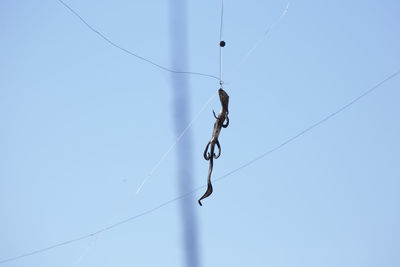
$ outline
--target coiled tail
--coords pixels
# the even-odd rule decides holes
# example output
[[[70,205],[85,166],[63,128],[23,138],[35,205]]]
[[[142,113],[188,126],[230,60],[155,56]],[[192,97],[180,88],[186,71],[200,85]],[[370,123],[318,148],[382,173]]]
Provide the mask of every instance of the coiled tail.
[[[213,159],[217,157],[216,156],[214,153],[215,143],[211,142],[209,142],[206,147],[206,149],[204,153],[204,156],[206,160],[210,160],[207,183],[207,189],[205,193],[203,195],[198,201],[199,205],[202,206],[201,200],[205,199],[206,198],[212,194],[213,190],[213,188],[211,182],[211,176],[213,168]],[[206,154],[206,152],[208,149],[209,145],[211,145],[210,153]]]

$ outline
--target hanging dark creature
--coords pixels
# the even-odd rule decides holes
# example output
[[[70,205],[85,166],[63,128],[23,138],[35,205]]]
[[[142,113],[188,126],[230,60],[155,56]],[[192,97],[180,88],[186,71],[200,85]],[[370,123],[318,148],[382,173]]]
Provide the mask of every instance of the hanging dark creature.
[[[207,186],[207,190],[203,195],[198,201],[199,205],[202,206],[201,200],[205,199],[212,194],[213,190],[211,179],[211,175],[213,168],[213,159],[217,159],[221,153],[221,147],[218,139],[221,129],[228,127],[229,123],[228,110],[229,96],[221,87],[218,91],[221,104],[222,107],[220,112],[217,117],[214,111],[213,112],[214,116],[216,120],[214,126],[212,136],[205,149],[203,155],[205,159],[210,161],[208,173]],[[219,153],[215,154],[215,146],[219,147],[218,148],[218,152]],[[210,152],[207,151],[210,150]]]

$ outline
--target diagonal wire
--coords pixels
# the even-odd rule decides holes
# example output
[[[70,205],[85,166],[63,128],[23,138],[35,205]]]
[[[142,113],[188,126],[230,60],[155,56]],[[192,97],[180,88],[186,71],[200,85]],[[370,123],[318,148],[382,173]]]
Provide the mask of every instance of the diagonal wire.
[[[204,73],[197,72],[183,71],[174,70],[163,66],[151,60],[134,53],[127,49],[119,45],[104,35],[104,34],[97,30],[92,26],[77,12],[71,7],[62,0],[56,0],[59,2],[66,8],[71,12],[93,32],[95,33],[104,40],[111,45],[124,52],[139,59],[148,63],[162,70],[173,73],[177,74],[181,74],[194,75],[207,77],[219,80],[219,78],[213,75]]]
[[[237,68],[244,63],[253,52],[260,44],[269,34],[272,29],[283,19],[287,12],[289,8],[290,2],[288,2],[284,10],[281,14],[279,18],[274,22],[270,25],[266,27],[263,34],[254,44],[243,57],[239,64],[240,65],[235,68]]]
[[[116,223],[109,226],[103,228],[95,232],[88,234],[75,238],[62,242],[40,249],[36,250],[17,256],[2,260],[0,260],[0,264],[2,264],[13,261],[33,255],[41,253],[53,249],[83,240],[88,238],[93,237],[99,234],[117,227],[144,216],[153,212],[157,210],[178,200],[193,194],[196,191],[194,190],[178,197],[172,199],[157,206],[153,208],[138,214]]]
[[[140,193],[141,190],[144,185],[148,180],[154,173],[158,168],[159,166],[164,160],[168,155],[181,139],[198,118],[200,115],[213,99],[215,98],[216,94],[214,93],[207,101],[202,107],[200,110],[176,139],[170,146],[169,148],[161,157],[157,162],[149,173],[143,180],[138,188],[136,192],[136,194]]]
[[[395,72],[363,93],[338,109],[323,118],[280,144],[265,152],[235,169],[221,176],[214,180],[216,182],[221,180],[251,165],[290,143],[310,131],[327,121],[348,108],[377,89],[385,83],[399,75],[400,71]],[[103,228],[95,232],[49,246],[44,248],[32,251],[31,252],[8,258],[0,261],[0,265],[6,263],[37,254],[59,247],[73,243],[92,237],[100,233],[107,231],[154,212],[168,205],[186,197],[204,188],[205,184],[189,192],[169,200],[153,208]]]

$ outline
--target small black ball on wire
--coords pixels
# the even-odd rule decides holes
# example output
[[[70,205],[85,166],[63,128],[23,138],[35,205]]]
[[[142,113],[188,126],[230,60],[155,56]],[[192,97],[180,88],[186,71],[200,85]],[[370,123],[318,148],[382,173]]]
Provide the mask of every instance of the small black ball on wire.
[[[220,47],[224,47],[226,45],[225,41],[220,41]]]

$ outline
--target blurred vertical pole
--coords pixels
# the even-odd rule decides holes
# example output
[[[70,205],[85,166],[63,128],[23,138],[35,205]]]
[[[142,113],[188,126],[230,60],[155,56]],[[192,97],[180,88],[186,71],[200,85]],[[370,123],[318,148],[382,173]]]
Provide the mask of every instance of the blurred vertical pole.
[[[178,70],[188,70],[187,45],[187,11],[186,0],[171,0],[169,1],[170,41],[172,68]],[[182,221],[182,230],[184,261],[186,267],[200,267],[199,256],[198,234],[195,208],[196,200],[190,197],[180,201],[180,209]],[[187,75],[171,74],[173,95],[173,116],[176,136],[180,135],[189,122],[190,106],[189,107],[190,97],[190,91],[188,79]],[[193,170],[192,137],[190,129],[177,145],[178,190],[181,195],[193,189]]]

